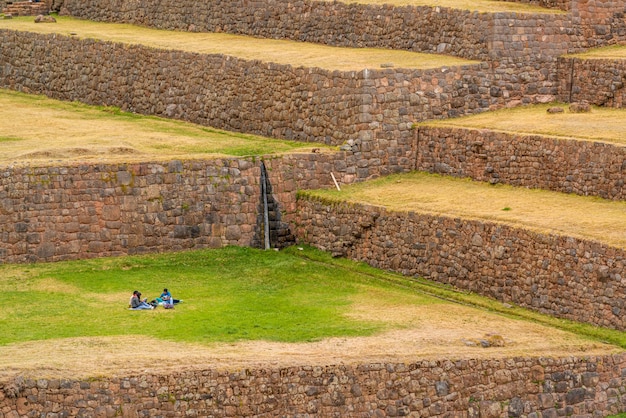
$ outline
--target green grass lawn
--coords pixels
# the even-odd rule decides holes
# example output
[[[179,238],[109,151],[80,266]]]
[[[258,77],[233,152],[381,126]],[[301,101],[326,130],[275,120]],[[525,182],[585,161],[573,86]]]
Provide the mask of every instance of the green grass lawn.
[[[0,291],[4,297],[0,317],[0,382],[20,375],[35,378],[86,378],[131,373],[141,370],[178,370],[191,367],[257,367],[261,364],[326,364],[330,362],[395,361],[441,358],[495,358],[529,356],[596,355],[622,352],[626,345],[625,333],[550,317],[420,279],[411,279],[308,248],[291,247],[280,252],[233,247],[221,249],[55,263],[0,266]],[[126,307],[132,290],[139,289],[150,299],[158,295],[165,286],[184,302],[172,310],[131,311]],[[473,341],[495,333],[507,342],[503,347],[466,346],[466,339]]]
[[[0,346],[20,342],[79,337],[144,335],[174,341],[202,343],[260,340],[283,342],[307,342],[335,336],[368,336],[381,331],[406,326],[402,321],[390,321],[366,315],[351,315],[356,304],[366,311],[375,306],[391,310],[414,309],[431,305],[440,305],[442,310],[452,312],[457,302],[518,319],[524,319],[626,347],[623,333],[552,318],[518,308],[504,307],[498,302],[472,294],[459,293],[446,286],[382,271],[349,260],[333,259],[328,254],[309,248],[299,249],[294,247],[278,252],[236,247],[175,253],[40,264],[0,266],[0,292],[3,296],[3,308],[0,312]],[[132,291],[138,289],[148,298],[155,298],[167,286],[175,297],[185,300],[173,310],[130,311],[127,306]]]
[[[146,335],[179,341],[208,343],[216,341],[263,340],[288,342],[317,340],[326,337],[368,335],[383,328],[382,323],[355,320],[343,315],[350,307],[350,300],[372,287],[379,289],[390,287],[384,283],[373,283],[370,277],[348,270],[338,270],[331,265],[324,265],[283,252],[266,252],[245,248],[233,248],[137,257],[129,257],[46,264],[0,266],[0,292],[3,296],[3,308],[0,312],[0,345],[18,342],[83,336]],[[176,298],[184,299],[183,303],[173,310],[133,311],[127,309],[128,300],[133,290],[138,289],[148,298],[155,298],[167,286]],[[411,302],[440,303],[437,299],[412,295]]]

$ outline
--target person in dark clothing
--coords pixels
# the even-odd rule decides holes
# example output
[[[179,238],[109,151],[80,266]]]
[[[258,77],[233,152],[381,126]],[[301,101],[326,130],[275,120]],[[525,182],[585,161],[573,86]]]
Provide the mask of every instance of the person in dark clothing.
[[[141,292],[135,290],[132,295],[130,299],[130,308],[134,310],[144,310],[153,309],[155,308],[151,304],[147,303],[147,298],[142,300],[141,297]]]

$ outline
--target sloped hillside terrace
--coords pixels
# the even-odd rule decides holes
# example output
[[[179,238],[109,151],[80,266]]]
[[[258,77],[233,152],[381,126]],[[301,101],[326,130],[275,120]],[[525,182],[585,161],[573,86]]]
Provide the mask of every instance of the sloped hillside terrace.
[[[623,255],[617,248],[595,241],[440,215],[398,214],[374,206],[294,197],[297,190],[334,186],[329,174],[336,171],[341,185],[394,172],[420,169],[419,147],[447,146],[437,135],[425,142],[415,122],[562,98],[572,100],[586,80],[593,80],[593,71],[575,83],[570,61],[557,61],[558,55],[618,41],[626,36],[619,1],[591,2],[573,0],[566,14],[483,14],[437,7],[370,6],[315,2],[248,4],[229,2],[188,3],[78,2],[66,1],[64,13],[158,26],[194,31],[214,30],[342,45],[433,51],[486,61],[481,64],[412,72],[397,67],[344,73],[218,56],[188,53],[54,35],[40,35],[6,29],[0,30],[0,79],[5,87],[187,120],[270,136],[343,145],[342,152],[265,157],[275,197],[300,239],[332,245],[331,251],[411,274],[415,265],[435,279],[555,315],[621,329]],[[117,388],[136,405],[125,410],[99,409],[100,413],[136,413],[158,408],[195,407],[207,414],[233,415],[281,410],[296,413],[367,413],[392,416],[413,412],[433,416],[454,413],[476,416],[513,416],[605,414],[622,411],[624,356],[557,359],[510,359],[486,363],[443,360],[410,364],[277,368],[241,373],[185,372],[168,376],[105,380],[101,382],[16,381],[1,392],[9,411],[29,408],[27,399],[46,392],[59,397],[72,393],[79,409],[88,397],[95,409],[115,397],[106,388]],[[2,224],[7,226],[3,256],[20,261],[50,260],[257,242],[260,171],[256,157],[150,163],[81,165],[66,167],[8,167],[3,176]],[[487,174],[491,183],[510,182],[496,164],[504,147],[532,160],[531,167],[508,163],[505,168],[532,187],[535,172],[551,173],[543,163],[560,164],[573,191],[622,199],[618,179],[625,169],[607,158],[614,150],[620,159],[621,146],[596,142],[525,137],[520,148],[515,134],[492,141],[496,149],[480,149],[488,141],[460,139],[451,159],[465,164],[464,151],[475,157],[467,171]],[[249,409],[248,398],[219,396],[213,404],[214,393],[252,389],[256,409]],[[384,410],[360,409],[374,399],[398,399]],[[453,166],[434,155],[427,163],[451,172]],[[618,94],[593,103],[622,106]],[[189,402],[187,394],[167,387],[189,387],[198,398]],[[266,395],[263,388],[279,393],[298,392],[294,397]],[[392,382],[382,390],[365,384],[378,381]],[[561,179],[539,185],[559,189]],[[617,86],[607,73],[608,90]],[[551,141],[557,153],[543,149]],[[350,114],[340,103],[359,110]],[[623,68],[611,69],[619,78]]]

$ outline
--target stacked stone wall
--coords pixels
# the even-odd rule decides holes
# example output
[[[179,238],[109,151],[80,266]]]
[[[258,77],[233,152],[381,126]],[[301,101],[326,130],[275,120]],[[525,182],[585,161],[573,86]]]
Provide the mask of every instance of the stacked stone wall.
[[[270,38],[276,38],[354,47],[374,47],[449,54],[462,57],[496,62],[499,66],[525,78],[546,79],[545,71],[554,76],[554,59],[565,53],[581,52],[586,49],[626,41],[626,7],[621,0],[518,0],[527,3],[569,11],[565,14],[545,13],[480,13],[435,6],[406,6],[398,7],[309,0],[294,3],[286,0],[245,3],[223,1],[205,2],[191,2],[172,0],[148,3],[137,0],[126,1],[114,0],[65,0],[63,12],[80,18],[103,21],[124,22],[175,30],[227,32]],[[527,67],[536,64],[532,70],[518,67]]]
[[[223,245],[250,245],[253,238],[259,200],[258,167],[243,159],[239,160],[215,160],[210,163],[173,161],[169,163],[153,163],[32,168],[20,167],[5,170],[1,181],[0,214],[3,227],[0,236],[2,257],[5,262],[48,261],[208,247],[219,247]]]
[[[559,59],[559,67],[558,77],[560,81],[559,94],[559,101],[586,101],[594,105],[621,108],[626,106],[626,59],[587,59],[563,57]]]
[[[416,169],[436,173],[461,177],[469,177],[475,180],[550,190],[581,195],[591,195],[614,200],[626,200],[626,190],[624,183],[626,172],[626,147],[619,144],[548,137],[537,135],[516,134],[493,131],[445,127],[419,126],[417,136]]]
[[[45,167],[20,166],[4,168],[0,177],[0,253],[3,262],[48,261],[231,245],[260,246],[260,160],[251,157],[225,159]],[[624,147],[609,144],[461,129],[420,126],[410,138],[367,142],[348,151],[297,154],[262,158],[268,169],[272,196],[279,208],[284,234],[293,229],[297,209],[295,195],[298,190],[334,187],[331,172],[341,185],[348,184],[389,174],[419,170],[527,187],[536,187],[624,201]],[[279,247],[294,241],[272,242]]]
[[[234,245],[247,246],[260,246],[262,234],[258,219],[261,212],[260,160],[252,158],[241,158],[122,164],[95,164],[60,167],[13,167],[3,169],[0,181],[0,257],[3,262],[22,262],[51,261]],[[382,151],[295,154],[279,157],[265,157],[273,197],[279,204],[283,223],[289,222],[294,211],[296,190],[333,186],[331,171],[338,181],[345,184],[395,172],[409,171],[414,163],[414,155],[401,156],[411,152],[409,145],[395,144]],[[289,227],[285,223],[282,227],[281,236],[285,236]],[[281,246],[294,243],[281,241],[272,245]]]
[[[0,382],[0,413],[7,417],[28,416],[172,416],[207,416],[224,417],[247,416],[407,416],[412,414],[423,417],[507,417],[606,416],[624,410],[626,355],[607,355],[594,357],[570,357],[557,359],[524,357],[486,360],[447,360],[326,366],[296,366],[284,368],[260,368],[231,371],[202,370],[181,372],[168,375],[146,375],[84,380],[32,379],[17,378],[12,381]]]
[[[481,13],[443,7],[415,6],[395,7],[309,0],[297,2],[278,0],[243,4],[229,1],[191,2],[169,0],[153,3],[113,0],[65,0],[64,13],[90,20],[131,23],[167,29],[236,33],[269,38],[277,38],[354,47],[373,47],[443,53],[474,59],[487,60],[494,54],[526,60],[532,55],[535,60],[547,55],[552,58],[566,51],[572,30],[568,15],[563,14]],[[499,48],[500,43],[507,45],[513,42],[525,42],[533,54],[522,51],[518,48]],[[526,28],[520,40],[518,28]],[[584,38],[574,38],[576,42],[585,42]],[[514,29],[509,33],[511,21]]]
[[[458,116],[515,104],[554,99],[558,85],[547,69],[526,78],[487,64],[482,64],[426,70],[387,69],[344,72],[249,61],[221,55],[207,55],[88,40],[81,40],[59,35],[45,35],[4,30],[0,34],[0,63],[0,87],[46,95],[58,99],[119,107],[134,112],[176,118],[225,129],[281,138],[337,144],[350,140],[393,139],[412,137],[411,129],[414,122],[428,119]]]
[[[626,329],[624,294],[626,293],[626,281],[622,275],[626,264],[626,250],[597,242],[553,234],[547,234],[496,223],[416,213],[399,213],[368,205],[324,202],[314,198],[299,198],[298,205],[296,236],[302,241],[334,254],[365,262],[375,267],[394,271],[410,276],[420,276],[521,306],[554,316],[622,330]]]
[[[272,38],[277,38],[355,47],[375,47],[450,54],[489,62],[490,83],[482,84],[497,97],[500,93],[508,105],[540,100],[547,101],[555,94],[558,82],[563,79],[556,62],[557,57],[565,53],[581,52],[589,48],[626,41],[626,7],[621,0],[578,0],[551,2],[541,5],[570,10],[567,14],[481,13],[438,7],[403,7],[363,5],[321,1],[288,2],[283,0],[242,5],[236,2],[184,2],[173,0],[152,3],[112,0],[91,0],[84,2],[66,0],[64,12],[82,18],[104,21],[132,23],[166,29],[227,32]],[[435,114],[424,114],[426,119],[440,115],[456,116],[460,112],[450,107],[459,105],[443,101]],[[501,101],[488,98],[492,106]],[[468,92],[459,92],[456,97],[463,97]],[[486,109],[484,101],[479,108]]]
[[[596,47],[614,43],[626,40],[626,22],[624,15],[626,12],[626,5],[623,0],[572,0],[571,11],[573,25],[580,28],[580,34],[588,40],[588,47]]]

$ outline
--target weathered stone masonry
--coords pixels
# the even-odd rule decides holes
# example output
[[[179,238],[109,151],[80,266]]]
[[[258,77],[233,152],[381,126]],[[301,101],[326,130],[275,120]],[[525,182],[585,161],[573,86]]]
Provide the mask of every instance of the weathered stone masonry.
[[[260,211],[259,159],[241,158],[123,164],[76,165],[63,167],[11,167],[0,172],[0,252],[3,262],[46,261],[229,245],[259,246],[258,216]],[[494,132],[420,126],[409,140],[376,141],[381,147],[370,147],[374,142],[367,142],[351,150],[333,153],[303,153],[277,157],[265,156],[273,197],[279,206],[283,232],[294,231],[297,190],[333,187],[331,171],[342,185],[390,174],[419,170],[529,187],[536,187],[621,200],[625,199],[624,177],[626,148],[609,144],[558,139],[536,136],[517,136]],[[273,246],[284,246],[287,242],[273,241]]]
[[[215,30],[354,46],[373,46],[447,53],[490,60],[489,64],[430,71],[384,70],[344,73],[251,62],[223,56],[210,56],[0,30],[0,81],[3,87],[45,94],[62,99],[120,106],[125,109],[284,138],[349,145],[344,153],[265,157],[274,196],[283,210],[283,221],[304,239],[332,251],[411,275],[418,274],[554,315],[622,329],[625,251],[590,242],[524,231],[493,224],[391,212],[369,206],[329,205],[294,198],[296,190],[332,186],[330,171],[344,184],[390,173],[421,169],[479,179],[623,199],[623,148],[613,145],[435,128],[411,129],[414,121],[453,116],[565,96],[613,106],[623,105],[623,65],[612,63],[602,69],[581,65],[571,78],[567,61],[555,61],[558,54],[624,39],[623,2],[607,0],[548,1],[552,6],[571,10],[571,16],[481,15],[441,8],[368,7],[321,2],[229,2],[67,2],[67,10],[75,15],[187,30]],[[244,415],[397,416],[417,411],[421,416],[504,417],[603,416],[625,410],[625,355],[586,358],[429,361],[406,364],[375,364],[243,370],[238,372],[204,371],[83,381],[14,379],[0,384],[0,418],[22,415],[123,416],[240,416]],[[228,245],[258,244],[259,178],[258,158],[34,168],[13,166],[0,173],[0,250],[4,262],[55,260]],[[585,84],[603,86],[587,92]]]
[[[280,38],[334,45],[361,47],[375,47],[426,52],[435,52],[482,60],[506,57],[513,61],[551,61],[561,54],[615,42],[624,38],[618,15],[626,8],[621,0],[557,0],[539,1],[543,5],[572,10],[569,14],[477,13],[443,7],[374,5],[310,0],[297,1],[277,0],[258,2],[235,2],[222,0],[207,2],[181,2],[174,0],[147,3],[136,0],[64,0],[63,13],[91,20],[131,23],[167,29],[237,33],[268,38]]]
[[[288,139],[340,144],[349,140],[400,139],[412,136],[410,129],[415,121],[456,116],[502,107],[509,103],[529,103],[554,99],[557,85],[555,81],[537,82],[483,64],[425,70],[387,69],[343,72],[248,61],[227,56],[187,53],[89,40],[80,40],[58,35],[42,35],[4,30],[0,34],[0,87],[42,94],[62,100],[75,100],[91,104],[117,106],[133,112],[176,118],[220,128]]]
[[[626,107],[626,60],[596,59],[586,59],[563,57],[559,59],[559,69],[558,78],[560,82],[559,93],[559,101],[586,101],[594,105],[621,108]]]
[[[62,167],[16,167],[4,169],[0,177],[0,256],[3,262],[57,261],[61,260],[231,245],[258,246],[262,242],[258,222],[260,210],[260,160],[252,158],[241,158],[122,164],[90,164]],[[264,158],[272,188],[272,197],[279,203],[283,222],[288,222],[295,211],[295,194],[298,190],[332,186],[331,171],[342,184],[396,172],[408,171],[415,158],[402,158],[376,150],[367,152],[310,153]],[[390,145],[386,150],[401,153],[411,152],[403,147]],[[274,230],[289,229],[286,225],[274,225]],[[272,246],[282,246],[288,243],[279,241]]]
[[[491,183],[504,183],[518,186],[544,189],[568,193],[595,196],[615,200],[626,200],[626,189],[623,182],[626,177],[626,147],[617,144],[589,141],[583,141],[534,135],[515,134],[483,130],[445,127],[419,126],[417,136],[416,169],[436,173],[470,178]]]
[[[48,379],[33,380],[18,378],[11,382],[0,383],[0,416],[11,418],[22,416],[60,417],[65,416],[137,417],[148,416],[206,416],[227,417],[250,416],[339,416],[344,417],[385,416],[456,417],[495,418],[576,416],[597,417],[618,413],[624,409],[623,395],[625,390],[626,355],[596,357],[538,358],[518,358],[483,360],[447,360],[351,365],[299,366],[284,368],[247,369],[236,371],[199,370],[167,375],[148,375],[93,379],[88,381]]]
[[[334,254],[365,262],[375,267],[399,272],[405,275],[424,277],[551,315],[622,330],[626,329],[625,308],[626,278],[622,276],[626,267],[626,251],[597,242],[552,234],[548,235],[501,224],[417,213],[399,213],[368,205],[322,202],[314,198],[302,198],[298,200],[297,235],[301,240]]]
[[[3,227],[0,235],[2,259],[6,262],[47,261],[196,248],[227,245],[251,245],[258,208],[258,169],[250,160],[213,160],[209,165],[202,162],[181,162],[108,165],[84,165],[68,167],[47,167],[39,168],[21,167],[5,170],[1,179],[0,194],[0,217]]]
[[[344,4],[340,2],[310,1],[291,2],[280,0],[242,4],[238,2],[222,1],[185,3],[173,0],[146,3],[137,1],[99,0],[81,1],[65,0],[65,13],[93,20],[133,23],[167,29],[227,32],[273,38],[281,38],[353,47],[377,47],[442,53],[487,61],[496,83],[491,95],[504,97],[507,104],[527,103],[538,100],[547,100],[556,95],[560,79],[559,98],[569,102],[571,90],[562,82],[570,78],[570,73],[562,73],[571,67],[557,58],[562,54],[580,52],[590,48],[626,41],[626,5],[620,0],[521,1],[567,10],[566,14],[477,13],[438,7],[402,7]],[[582,70],[577,85],[584,89],[596,85],[595,75]],[[446,113],[444,100],[442,109],[433,115],[423,115],[427,118],[463,114],[458,112]],[[591,94],[613,94],[613,90],[602,90]],[[524,97],[520,98],[517,91],[523,91]]]

